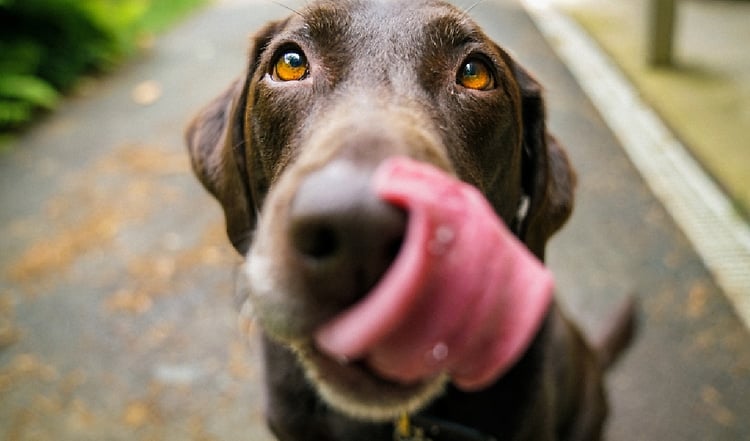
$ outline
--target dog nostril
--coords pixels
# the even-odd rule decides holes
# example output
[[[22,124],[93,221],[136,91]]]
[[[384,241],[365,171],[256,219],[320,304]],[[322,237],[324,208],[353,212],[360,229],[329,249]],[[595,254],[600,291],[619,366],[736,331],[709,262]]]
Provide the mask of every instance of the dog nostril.
[[[341,244],[334,227],[323,224],[318,224],[314,222],[298,224],[293,233],[293,243],[297,251],[303,256],[319,261],[334,257],[338,254]]]

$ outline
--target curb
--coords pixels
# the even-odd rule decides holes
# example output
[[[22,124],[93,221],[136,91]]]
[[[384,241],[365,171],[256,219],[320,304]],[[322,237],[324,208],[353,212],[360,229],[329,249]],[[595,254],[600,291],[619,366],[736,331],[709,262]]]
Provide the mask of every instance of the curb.
[[[620,142],[628,156],[652,191],[688,238],[745,325],[750,330],[750,228],[733,207],[730,200],[694,159],[654,112],[640,97],[638,92],[602,50],[574,21],[551,5],[549,0],[520,0],[522,4],[544,36],[566,65]]]

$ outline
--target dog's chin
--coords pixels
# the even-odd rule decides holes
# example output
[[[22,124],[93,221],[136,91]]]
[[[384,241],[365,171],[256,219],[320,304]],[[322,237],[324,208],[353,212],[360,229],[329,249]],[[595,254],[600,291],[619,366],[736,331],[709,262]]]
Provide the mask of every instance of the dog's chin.
[[[447,375],[440,375],[430,379],[406,385],[386,380],[372,372],[364,363],[337,361],[323,354],[308,342],[291,345],[307,376],[325,402],[338,411],[355,419],[377,422],[393,421],[405,413],[415,413],[427,405],[443,392],[448,381]]]

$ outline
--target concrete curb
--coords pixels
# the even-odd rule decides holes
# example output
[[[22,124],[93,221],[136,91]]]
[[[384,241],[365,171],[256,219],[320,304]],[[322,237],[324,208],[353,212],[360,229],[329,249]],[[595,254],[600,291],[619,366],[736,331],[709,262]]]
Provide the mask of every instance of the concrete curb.
[[[708,176],[656,114],[639,96],[638,92],[591,38],[571,19],[554,8],[548,0],[520,0],[523,5],[549,43],[565,63],[607,123],[646,182],[688,238],[728,298],[746,327],[750,328],[750,228],[740,216],[724,193]]]

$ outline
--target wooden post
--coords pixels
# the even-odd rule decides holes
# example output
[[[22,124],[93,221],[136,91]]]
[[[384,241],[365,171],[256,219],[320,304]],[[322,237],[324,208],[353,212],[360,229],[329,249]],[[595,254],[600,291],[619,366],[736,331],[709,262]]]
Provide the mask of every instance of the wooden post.
[[[651,7],[650,14],[650,24],[649,47],[648,60],[651,65],[656,66],[671,66],[673,63],[673,46],[675,23],[675,0],[650,0]]]

